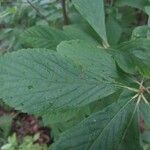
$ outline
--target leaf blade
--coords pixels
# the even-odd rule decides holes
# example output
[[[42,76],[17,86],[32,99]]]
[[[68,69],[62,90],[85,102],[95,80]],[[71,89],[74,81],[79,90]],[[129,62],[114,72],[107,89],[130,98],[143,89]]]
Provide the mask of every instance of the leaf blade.
[[[150,76],[150,65],[149,67],[150,61],[150,49],[149,51],[150,45],[150,40],[146,39],[139,38],[141,39],[132,40],[121,44],[116,48],[117,50],[115,52],[115,59],[118,64],[122,70],[123,70],[128,73],[133,74],[137,73],[137,72],[144,76],[144,77],[149,78]]]
[[[98,80],[84,71],[82,68],[73,64],[72,61],[68,60],[54,52],[48,50],[40,49],[28,49],[7,54],[1,57],[0,58],[0,82],[2,86],[0,86],[0,95],[4,102],[13,107],[19,110],[33,114],[45,116],[43,115],[56,111],[64,109],[80,107],[107,96],[115,92],[116,91],[116,87],[102,80]]]
[[[144,10],[144,6],[148,5],[149,2],[146,0],[135,0],[137,1],[133,0],[117,0],[116,3],[117,5],[122,7],[123,6],[129,6],[137,8]]]
[[[73,0],[73,4],[74,4],[76,8],[81,14],[88,22],[99,35],[107,44],[107,39],[105,23],[105,17],[104,8],[104,4],[103,0],[91,0],[93,1],[89,0]],[[97,12],[98,11],[100,12]]]
[[[28,29],[20,36],[21,40],[20,41],[24,44],[29,46],[33,48],[47,48],[55,50],[56,47],[61,41],[66,40],[69,38],[62,32],[64,31],[58,30],[57,29],[47,26],[34,26]]]
[[[116,79],[118,76],[115,62],[110,54],[107,53],[106,50],[93,44],[88,44],[90,43],[80,40],[72,40],[70,41],[65,41],[60,43],[57,47],[57,52],[63,56],[70,58],[72,60],[79,65],[84,66],[82,67],[96,76],[94,77],[100,78],[104,78],[104,79],[109,81],[109,79],[112,80]]]
[[[59,140],[54,146],[54,149],[57,150],[61,148],[63,150],[67,149],[74,150],[79,150],[83,149],[90,150],[97,150],[102,149],[113,150],[117,150],[115,149],[121,150],[122,146],[126,147],[124,148],[126,149],[129,145],[134,149],[141,149],[139,141],[139,137],[134,137],[135,143],[133,144],[134,143],[123,144],[121,140],[119,139],[122,139],[124,134],[126,135],[126,130],[130,125],[130,119],[133,119],[134,114],[137,122],[137,113],[132,112],[134,107],[135,109],[135,105],[132,101],[125,99],[124,99],[120,102],[112,105],[103,110],[92,115],[91,116],[80,123],[75,127],[74,127],[62,135]],[[126,96],[130,96],[128,95],[123,95],[127,98]],[[136,129],[136,132],[138,132],[138,129]],[[133,145],[136,143],[138,145]]]

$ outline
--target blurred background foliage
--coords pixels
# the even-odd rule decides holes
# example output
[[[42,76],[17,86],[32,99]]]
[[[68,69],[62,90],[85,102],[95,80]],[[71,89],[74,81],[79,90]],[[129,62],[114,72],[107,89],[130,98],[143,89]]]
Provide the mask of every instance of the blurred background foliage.
[[[16,49],[22,48],[22,47],[19,42],[18,35],[23,32],[24,29],[35,25],[50,25],[56,27],[61,27],[63,24],[63,19],[62,6],[60,1],[58,0],[31,0],[33,1],[25,0],[1,0],[0,3],[0,48],[2,52],[5,51],[18,50]],[[67,6],[68,9],[69,2],[66,6]]]
[[[71,0],[13,0],[0,0],[0,48],[1,52],[16,50],[24,47],[20,41],[19,35],[26,29],[33,26],[40,25],[48,25],[57,28],[61,28],[65,25],[70,24],[78,24],[82,29],[87,27],[86,33],[87,31],[92,34],[97,38],[96,34],[88,25],[75,9],[72,5]],[[115,45],[120,42],[124,41],[130,38],[132,33],[132,30],[138,25],[142,26],[147,22],[148,14],[150,14],[149,10],[149,2],[146,0],[138,0],[134,1],[124,0],[105,0],[106,20],[107,34],[110,45]],[[63,5],[63,1],[65,2],[65,6]]]

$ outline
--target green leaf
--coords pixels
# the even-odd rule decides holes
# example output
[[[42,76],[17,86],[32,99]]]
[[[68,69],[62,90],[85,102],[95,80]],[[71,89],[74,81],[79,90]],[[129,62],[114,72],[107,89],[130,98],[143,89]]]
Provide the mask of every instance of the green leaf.
[[[128,149],[133,150],[141,150],[139,138],[139,132],[137,120],[137,111],[135,105],[135,104],[132,99],[131,101],[131,96],[132,94],[127,93],[129,94],[124,93],[120,98],[119,102],[115,103],[107,107],[103,110],[94,114],[93,114],[88,118],[84,120],[76,126],[67,131],[61,135],[59,140],[58,140],[54,146],[54,150],[67,150],[65,149],[74,150],[124,150]],[[133,136],[128,136],[132,134],[130,133],[135,133],[131,135]]]
[[[21,42],[31,47],[38,48],[43,48],[56,49],[56,47],[61,41],[69,39],[68,38],[63,32],[63,31],[55,29],[51,27],[47,26],[35,26],[33,27],[32,27],[26,30],[21,36]]]
[[[150,30],[150,27],[146,25],[142,25],[144,26],[139,26],[134,29],[132,33],[132,39],[144,38],[148,38]]]
[[[141,139],[143,143],[144,150],[149,150],[150,146],[150,130],[149,132],[150,128],[150,106],[144,103],[141,103],[140,108],[139,106],[140,114],[140,124],[141,134],[142,132],[141,136]],[[149,100],[149,97],[148,98]]]
[[[144,9],[144,6],[148,4],[149,4],[148,0],[117,0],[116,3],[118,6],[129,6],[141,9]]]
[[[42,49],[29,49],[6,54],[0,58],[0,95],[4,102],[9,105],[19,110],[44,116],[44,115],[52,113],[56,111],[72,108],[83,106],[92,102],[98,100],[111,94],[116,91],[116,87],[109,82],[102,79],[97,79],[93,76],[85,71],[81,66],[74,65],[71,60],[69,60],[59,55],[53,51]]]
[[[74,25],[65,26],[63,29],[65,30],[63,30],[55,29],[51,27],[46,26],[42,25],[44,26],[35,26],[28,29],[22,34],[20,35],[21,39],[20,41],[24,44],[29,47],[29,46],[35,48],[43,48],[56,49],[56,47],[61,41],[66,40],[77,39],[81,39],[87,41],[96,45],[100,44],[86,31],[84,31],[81,27]]]
[[[70,26],[65,26],[64,25],[63,30],[66,35],[70,40],[75,39],[73,40],[78,39],[79,39],[83,40],[87,42],[89,42],[96,45],[99,45],[99,42],[94,39],[94,36],[90,36],[92,35],[88,32],[91,32],[89,31],[90,29],[85,30],[85,29],[84,28],[86,28],[87,28],[86,25],[83,29],[83,27],[80,25],[68,25]]]
[[[89,43],[84,41],[78,40],[72,40],[70,41],[65,41],[58,45],[57,49],[58,53],[62,55],[62,56],[66,56],[73,60],[73,61],[79,65],[80,65],[87,71],[93,75],[95,75],[95,78],[101,79],[102,78],[108,81],[108,80],[112,80],[111,81],[117,78],[117,72],[115,63],[110,54],[107,53],[105,49]]]
[[[0,149],[1,147],[4,143],[6,143],[7,138],[10,133],[12,122],[12,120],[14,116],[12,115],[3,115],[5,116],[0,116]]]
[[[104,8],[104,4],[103,0],[91,0],[93,1],[89,0],[73,0],[73,3],[76,8],[81,14],[88,22],[99,35],[107,44],[106,28],[105,25],[105,17]]]
[[[114,52],[115,58],[115,59],[120,67],[122,69],[126,72],[129,73],[134,74],[138,72],[144,76],[144,77],[149,78],[150,78],[150,40],[144,39],[138,39],[136,40],[132,40],[121,44],[115,49],[118,49]]]
[[[150,129],[150,106],[144,103],[143,102],[140,106],[140,115],[142,120],[144,120],[144,124],[146,129]],[[149,97],[150,97],[150,96],[149,95]],[[149,98],[148,97],[148,99],[149,99]]]
[[[148,18],[148,26],[150,26],[150,6],[148,4],[146,7],[145,5],[145,9],[144,7],[146,14],[147,12]]]
[[[67,109],[65,110],[56,111],[49,113],[51,114],[45,114],[43,117],[44,124],[49,124],[49,123],[53,124],[51,123],[65,122],[73,117],[78,113],[79,109]]]
[[[108,41],[110,44],[111,45],[116,45],[119,41],[121,37],[123,30],[121,26],[114,17],[113,18],[111,13],[109,17],[108,16],[106,21],[107,33]]]
[[[4,138],[5,136],[5,139],[8,135],[10,131],[13,117],[15,116],[11,115],[3,115],[5,116],[0,116],[0,130],[2,130],[2,134]]]

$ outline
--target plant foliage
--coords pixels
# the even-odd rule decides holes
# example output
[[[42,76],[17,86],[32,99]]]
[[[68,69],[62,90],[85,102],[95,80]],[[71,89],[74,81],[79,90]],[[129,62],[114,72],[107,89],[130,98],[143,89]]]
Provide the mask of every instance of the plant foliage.
[[[150,51],[149,26],[147,24],[134,28],[139,22],[132,22],[134,17],[132,15],[125,23],[124,18],[128,18],[122,9],[133,12],[137,10],[144,16],[148,17],[146,8],[150,3],[148,0],[118,0],[114,1],[92,0],[72,0],[72,3],[77,11],[81,14],[80,21],[77,25],[70,25],[63,28],[63,30],[59,29],[55,29],[47,26],[35,26],[26,30],[21,36],[21,43],[33,48],[24,49],[2,55],[0,58],[0,98],[7,104],[15,109],[42,117],[47,124],[51,124],[54,138],[54,144],[49,148],[56,150],[139,150],[146,149],[143,144],[150,136],[145,136],[145,125],[149,130],[150,126]],[[144,119],[144,131],[142,126],[141,119]],[[134,24],[130,30],[129,28],[131,24]]]

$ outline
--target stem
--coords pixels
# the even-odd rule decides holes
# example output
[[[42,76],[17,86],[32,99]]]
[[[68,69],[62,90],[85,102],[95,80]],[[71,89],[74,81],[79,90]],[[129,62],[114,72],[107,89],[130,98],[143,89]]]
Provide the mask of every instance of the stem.
[[[149,102],[148,101],[142,93],[141,96],[145,103],[149,105]]]
[[[138,94],[137,94],[133,96],[131,100],[132,100],[138,97],[140,95]]]
[[[139,95],[138,98],[136,105],[137,106],[138,106],[141,100],[142,96],[143,95]]]
[[[66,0],[61,0],[62,8],[63,12],[64,24],[64,25],[68,25],[69,23],[69,21],[66,9]]]
[[[102,42],[103,47],[107,49],[108,48],[111,46],[107,43],[109,42],[103,41]]]
[[[45,16],[38,10],[39,9],[35,7],[30,1],[31,0],[26,0],[29,5],[38,13],[40,17],[41,17],[45,20],[47,21],[45,22],[48,22],[49,25],[49,22]]]
[[[135,88],[133,88],[126,86],[120,85],[116,85],[116,86],[124,88],[134,92],[139,92],[139,90]]]
[[[143,78],[142,81],[140,83],[140,88],[144,87],[143,86],[144,80]]]
[[[146,90],[149,95],[150,93],[150,91],[147,87]]]
[[[133,79],[131,80],[139,85],[140,85],[142,84],[138,81]]]

